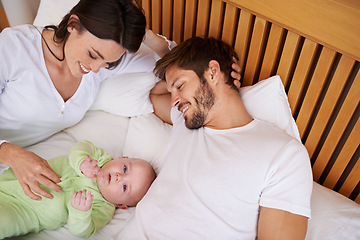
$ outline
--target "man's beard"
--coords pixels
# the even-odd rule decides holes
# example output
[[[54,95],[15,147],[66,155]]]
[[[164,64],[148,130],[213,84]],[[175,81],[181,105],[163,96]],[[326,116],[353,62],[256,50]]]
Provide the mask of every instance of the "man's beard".
[[[214,104],[215,100],[215,97],[213,92],[206,80],[204,78],[204,83],[200,80],[201,83],[195,93],[194,100],[196,104],[194,113],[192,116],[186,117],[185,118],[185,124],[187,128],[192,129],[197,129],[203,126],[204,126],[205,120],[208,114],[208,113]]]

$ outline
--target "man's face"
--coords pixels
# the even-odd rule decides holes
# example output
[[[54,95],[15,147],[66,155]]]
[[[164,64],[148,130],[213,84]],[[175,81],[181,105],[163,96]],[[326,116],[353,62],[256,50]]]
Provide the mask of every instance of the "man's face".
[[[215,101],[215,97],[213,92],[211,88],[206,79],[203,79],[203,84],[194,71],[181,69],[175,66],[171,66],[167,68],[166,73],[167,88],[171,95],[171,103],[173,107],[177,107],[180,112],[182,112],[183,116],[185,120],[186,127],[190,129],[196,129],[206,125],[210,120],[209,113]]]

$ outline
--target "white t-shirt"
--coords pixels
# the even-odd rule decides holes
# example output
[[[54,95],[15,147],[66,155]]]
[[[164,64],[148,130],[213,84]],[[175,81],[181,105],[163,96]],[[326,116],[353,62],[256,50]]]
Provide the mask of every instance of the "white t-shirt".
[[[102,69],[96,74],[92,72],[84,75],[80,85],[75,93],[70,99],[65,102],[54,86],[46,67],[42,49],[41,36],[38,30],[32,25],[22,25],[16,27],[4,29],[0,36],[0,140],[5,140],[23,147],[39,142],[49,137],[53,134],[63,129],[74,125],[81,120],[86,112],[91,106],[98,92],[101,82],[109,76],[113,74],[118,74],[136,72],[149,72],[153,70],[156,59],[155,54],[146,47],[142,45],[141,49],[135,54],[126,54],[117,68],[113,70]]]
[[[310,217],[310,200],[313,182],[309,157],[306,149],[300,142],[283,131],[269,124],[256,119],[242,127],[224,130],[216,130],[204,127],[197,130],[190,130],[185,127],[184,120],[179,111],[173,108],[172,113],[173,130],[170,142],[164,156],[164,165],[149,191],[138,205],[136,211],[136,220],[143,237],[147,239],[252,239],[256,238],[259,213],[259,206],[284,210],[292,213]]]

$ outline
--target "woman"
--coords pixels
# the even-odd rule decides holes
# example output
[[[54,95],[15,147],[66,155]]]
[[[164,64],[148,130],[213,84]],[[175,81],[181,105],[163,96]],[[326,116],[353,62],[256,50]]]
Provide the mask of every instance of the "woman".
[[[0,163],[6,164],[12,168],[26,195],[35,200],[41,200],[41,195],[47,198],[54,198],[51,194],[40,188],[39,183],[61,193],[61,189],[56,183],[60,183],[60,177],[51,169],[46,160],[22,148],[41,141],[61,130],[74,125],[81,120],[92,104],[102,81],[112,74],[135,71],[135,64],[140,71],[151,71],[154,63],[137,62],[134,54],[129,54],[137,51],[144,37],[146,22],[144,14],[131,0],[81,0],[63,19],[58,26],[49,26],[44,29],[38,29],[31,25],[24,25],[4,30],[0,35],[0,60],[1,64],[0,71]],[[156,51],[168,52],[168,43],[148,30],[144,42]]]

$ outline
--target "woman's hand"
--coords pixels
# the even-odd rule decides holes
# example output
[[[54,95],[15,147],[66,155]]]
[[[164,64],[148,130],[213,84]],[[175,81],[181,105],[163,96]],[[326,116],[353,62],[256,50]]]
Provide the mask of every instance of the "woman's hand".
[[[87,177],[93,180],[96,180],[97,178],[97,174],[99,173],[100,169],[98,165],[98,161],[96,160],[91,159],[91,157],[87,155],[84,160],[80,165],[80,171]]]
[[[91,209],[93,198],[93,196],[90,191],[88,193],[85,188],[83,191],[77,191],[73,193],[70,203],[71,203],[71,206],[80,211],[87,211]]]
[[[38,185],[40,184],[53,190],[61,193],[61,187],[56,184],[60,182],[60,176],[53,171],[46,160],[33,153],[13,144],[7,143],[3,143],[0,147],[0,162],[5,164],[12,168],[17,179],[22,187],[25,194],[34,200],[39,200],[43,199],[39,195],[52,199],[54,196],[43,189]]]

